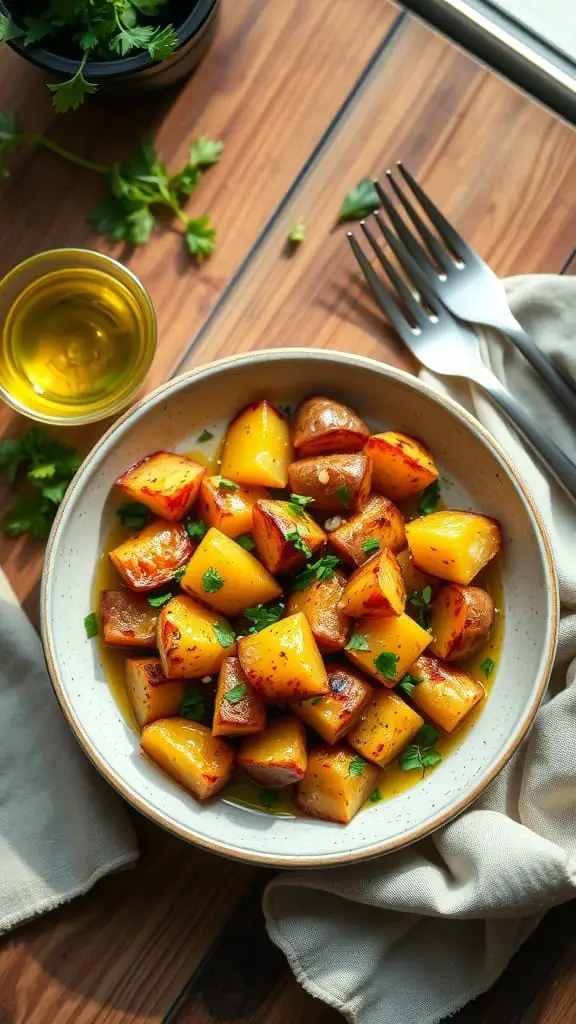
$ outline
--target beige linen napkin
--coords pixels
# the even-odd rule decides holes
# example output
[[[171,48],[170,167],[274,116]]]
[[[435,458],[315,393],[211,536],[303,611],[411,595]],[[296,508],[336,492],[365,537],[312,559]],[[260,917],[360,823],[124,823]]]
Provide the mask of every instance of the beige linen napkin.
[[[5,577],[0,570],[0,933],[87,890],[104,874],[129,865],[137,856],[137,844],[120,800],[94,770],[77,745],[57,705],[45,667],[40,640],[18,602]]]
[[[486,399],[468,385],[449,387],[428,375],[427,379],[471,409],[501,443],[530,486],[548,525],[559,573],[562,611],[559,649],[548,701],[538,711],[533,729],[513,759],[472,808],[428,839],[407,849],[355,867],[279,875],[266,889],[264,906],[269,934],[285,953],[298,980],[312,994],[341,1011],[353,1024],[434,1024],[491,986],[547,908],[576,895],[576,562],[574,555],[576,508],[533,462],[519,439]],[[556,355],[576,379],[576,279],[544,276],[513,278],[506,284],[514,313],[545,350]],[[567,425],[530,369],[513,348],[492,338],[484,354],[492,368],[574,458],[576,454],[576,433]]]

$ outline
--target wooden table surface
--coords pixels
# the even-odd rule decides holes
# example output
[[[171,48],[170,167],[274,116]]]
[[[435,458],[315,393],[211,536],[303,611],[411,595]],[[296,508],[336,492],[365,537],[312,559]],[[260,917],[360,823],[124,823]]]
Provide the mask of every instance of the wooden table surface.
[[[24,124],[101,161],[119,159],[140,133],[152,134],[167,164],[177,166],[193,137],[202,133],[225,140],[223,161],[207,175],[189,206],[198,213],[210,210],[219,232],[218,252],[200,269],[191,266],[172,230],[161,230],[127,260],[151,292],[159,317],[160,343],[147,388],[186,368],[234,352],[280,345],[317,345],[354,350],[411,369],[410,361],[374,309],[358,279],[341,229],[332,230],[341,198],[362,176],[379,172],[400,155],[468,239],[501,275],[530,272],[568,272],[576,270],[576,138],[568,126],[386,0],[224,0],[222,23],[213,49],[196,75],[182,88],[114,108],[93,100],[79,113],[54,120],[39,72],[4,50],[0,70],[3,109],[16,106]],[[161,1022],[176,1024],[305,1024],[335,1024],[343,1018],[306,995],[294,982],[281,955],[265,937],[258,899],[270,873],[203,854],[133,815],[143,853],[136,869],[101,881],[89,895],[9,935],[0,946],[0,1024],[119,1024]],[[91,236],[83,215],[98,194],[98,181],[47,153],[30,149],[15,158],[12,178],[1,189],[0,273],[33,252],[57,245],[85,245],[113,252]],[[451,1020],[457,1024],[574,1024],[576,989],[575,904],[552,910],[493,989]],[[0,539],[0,560],[33,621],[43,546],[33,541]],[[290,224],[304,216],[308,237],[299,251],[288,257],[285,244]],[[68,439],[86,451],[102,426],[70,431]],[[25,429],[26,423],[2,407],[0,436]]]

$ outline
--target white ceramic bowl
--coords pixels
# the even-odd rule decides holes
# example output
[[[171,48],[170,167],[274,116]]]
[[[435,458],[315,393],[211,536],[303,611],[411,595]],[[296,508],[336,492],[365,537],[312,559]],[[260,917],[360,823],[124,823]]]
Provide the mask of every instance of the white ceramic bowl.
[[[492,438],[467,413],[414,378],[375,361],[338,352],[293,349],[266,351],[220,361],[188,373],[162,386],[119,420],[90,453],[63,501],[48,544],[42,583],[42,636],[54,688],[68,722],[91,761],[127,801],[161,825],[204,848],[247,861],[283,866],[320,866],[360,860],[398,848],[429,833],[462,811],[500,771],[529,728],[547,683],[555,651],[557,628],[557,587],[550,548],[537,511],[520,478]],[[277,817],[232,805],[218,798],[202,806],[139,754],[137,738],[125,723],[105,679],[95,644],[84,639],[83,618],[90,609],[90,597],[98,556],[114,516],[113,482],[122,470],[155,448],[190,450],[204,427],[218,433],[237,410],[260,396],[289,405],[313,393],[324,393],[350,404],[375,429],[395,428],[422,437],[433,451],[440,468],[447,505],[481,511],[499,519],[505,532],[502,565],[506,615],[503,646],[493,689],[479,720],[445,761],[421,783],[392,800],[369,807],[346,826],[305,819]]]

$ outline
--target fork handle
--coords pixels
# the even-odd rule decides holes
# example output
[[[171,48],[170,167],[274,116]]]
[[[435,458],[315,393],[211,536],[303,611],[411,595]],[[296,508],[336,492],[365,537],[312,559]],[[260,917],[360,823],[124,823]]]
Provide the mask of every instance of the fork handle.
[[[546,383],[551,393],[555,396],[570,419],[576,426],[576,384],[572,384],[567,377],[563,376],[549,356],[544,353],[518,323],[517,327],[508,326],[499,330],[509,337]]]
[[[545,465],[570,497],[576,502],[576,465],[548,436],[538,425],[534,416],[523,407],[489,370],[474,377],[494,402],[518,428]]]

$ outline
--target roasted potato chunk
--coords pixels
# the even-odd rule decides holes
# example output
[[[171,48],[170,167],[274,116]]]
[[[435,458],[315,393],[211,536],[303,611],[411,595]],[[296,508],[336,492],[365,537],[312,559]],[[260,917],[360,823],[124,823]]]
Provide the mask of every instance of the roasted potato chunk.
[[[138,725],[142,727],[158,719],[174,717],[179,714],[180,704],[185,691],[185,682],[166,680],[160,660],[156,658],[131,659],[126,659],[126,686],[129,699]]]
[[[170,522],[177,522],[192,508],[197,496],[206,469],[188,457],[174,453],[158,451],[139,461],[117,479],[115,484],[133,501],[143,503],[156,515]]]
[[[424,719],[394,692],[376,688],[373,692],[371,702],[363,712],[359,720],[347,734],[347,741],[362,757],[383,768],[394,760],[412,740],[424,723]]]
[[[318,455],[355,452],[362,449],[370,433],[368,428],[352,409],[330,398],[314,396],[301,403],[296,412],[293,427],[293,442],[299,458]]]
[[[213,737],[207,726],[182,718],[160,719],[145,727],[141,739],[141,746],[144,752],[177,782],[199,800],[204,800],[216,794],[231,777],[235,761],[234,751],[225,740]]]
[[[222,476],[208,476],[203,479],[200,489],[198,504],[198,513],[209,527],[214,527],[232,538],[252,531],[253,507],[257,501],[268,497],[268,492],[262,487],[239,487],[235,489],[220,486]]]
[[[308,458],[289,464],[289,484],[291,491],[297,494],[309,496],[314,499],[315,509],[343,513],[360,510],[368,501],[371,483],[371,465],[369,459],[361,453],[317,456]]]
[[[424,651],[431,641],[431,635],[406,614],[395,616],[364,619],[357,624],[345,652],[348,658],[358,667],[387,687],[392,687],[408,670],[417,657]]]
[[[380,548],[389,548],[394,552],[399,551],[406,544],[404,519],[399,509],[387,498],[373,494],[359,514],[349,519],[328,535],[330,542],[344,562],[357,566],[362,565],[374,552],[375,548],[369,545],[377,542]]]
[[[288,422],[282,413],[265,400],[254,403],[241,411],[230,424],[226,434],[222,456],[221,473],[225,477],[243,485],[282,488],[288,483],[288,467],[293,457],[293,451]]]
[[[307,557],[307,552],[312,554],[326,542],[326,534],[304,510],[294,511],[295,506],[286,501],[264,500],[257,502],[254,508],[252,532],[261,561],[272,574],[296,571],[302,567]]]
[[[437,578],[421,571],[413,563],[409,548],[405,548],[397,554],[397,558],[404,581],[407,593],[420,592],[429,586],[433,591],[439,586],[440,582]]]
[[[184,527],[161,519],[155,519],[138,533],[110,551],[109,558],[126,585],[136,591],[147,591],[155,589],[169,582],[177,570],[188,562],[192,554],[192,545]]]
[[[338,606],[341,611],[354,618],[400,615],[404,611],[406,603],[406,591],[399,564],[395,556],[390,549],[384,548],[355,571],[348,580]]]
[[[372,464],[372,481],[374,489],[395,501],[401,501],[423,490],[439,477],[439,472],[429,451],[424,444],[414,437],[400,432],[389,431],[371,436],[365,445],[365,454],[369,457]]]
[[[323,697],[318,697],[292,704],[292,709],[305,724],[316,731],[327,743],[332,744],[339,742],[356,721],[371,699],[372,687],[362,676],[346,666],[332,664],[326,666],[331,693]]]
[[[299,781],[304,777],[307,761],[306,734],[301,722],[291,714],[286,714],[272,720],[262,732],[244,739],[238,755],[238,763],[256,784],[263,787],[280,788]]]
[[[238,639],[238,655],[242,670],[250,683],[267,703],[288,703],[330,693],[326,669],[306,617],[300,612],[280,620],[256,633]]]
[[[321,651],[332,651],[344,649],[350,633],[351,622],[338,606],[344,592],[346,578],[343,573],[336,569],[330,578],[314,579],[305,589],[294,591],[289,598],[286,611],[289,615],[299,612],[305,613],[315,639]]]
[[[137,594],[125,589],[118,590],[105,590],[100,592],[100,610],[102,625],[102,635],[104,643],[109,646],[120,646],[146,648],[156,648],[156,639],[158,611],[151,606],[144,594]]]
[[[164,673],[168,679],[194,679],[213,674],[219,670],[224,658],[234,654],[235,641],[224,647],[224,642],[234,637],[234,633],[226,619],[185,595],[172,598],[161,610],[158,621],[158,649]]]
[[[307,815],[329,821],[346,824],[352,819],[368,798],[376,785],[378,777],[378,769],[367,763],[360,764],[360,758],[343,744],[336,747],[320,746],[309,752],[307,768],[304,778],[295,788],[293,798],[296,807]]]
[[[409,698],[431,721],[445,732],[450,734],[456,730],[470,712],[485,696],[484,688],[467,672],[458,666],[446,664],[429,654],[422,654],[410,669],[413,688]]]
[[[430,624],[433,639],[429,650],[440,658],[449,661],[468,659],[485,645],[493,629],[495,612],[492,598],[485,590],[474,586],[464,586],[452,583],[443,585],[438,592],[430,608]]]
[[[198,598],[218,611],[228,615],[238,615],[244,608],[273,600],[282,594],[282,588],[259,561],[248,551],[217,529],[210,528],[194,552],[180,583],[183,590],[192,596]]]
[[[251,686],[242,672],[239,661],[236,657],[227,657],[221,664],[216,693],[212,732],[213,736],[241,736],[259,732],[266,727],[266,708],[262,699]]]
[[[471,512],[456,510],[447,510],[430,514],[414,520],[406,526],[406,536],[414,564],[423,571],[452,582],[468,584],[498,552],[502,544],[502,535],[499,523],[490,517]]]

